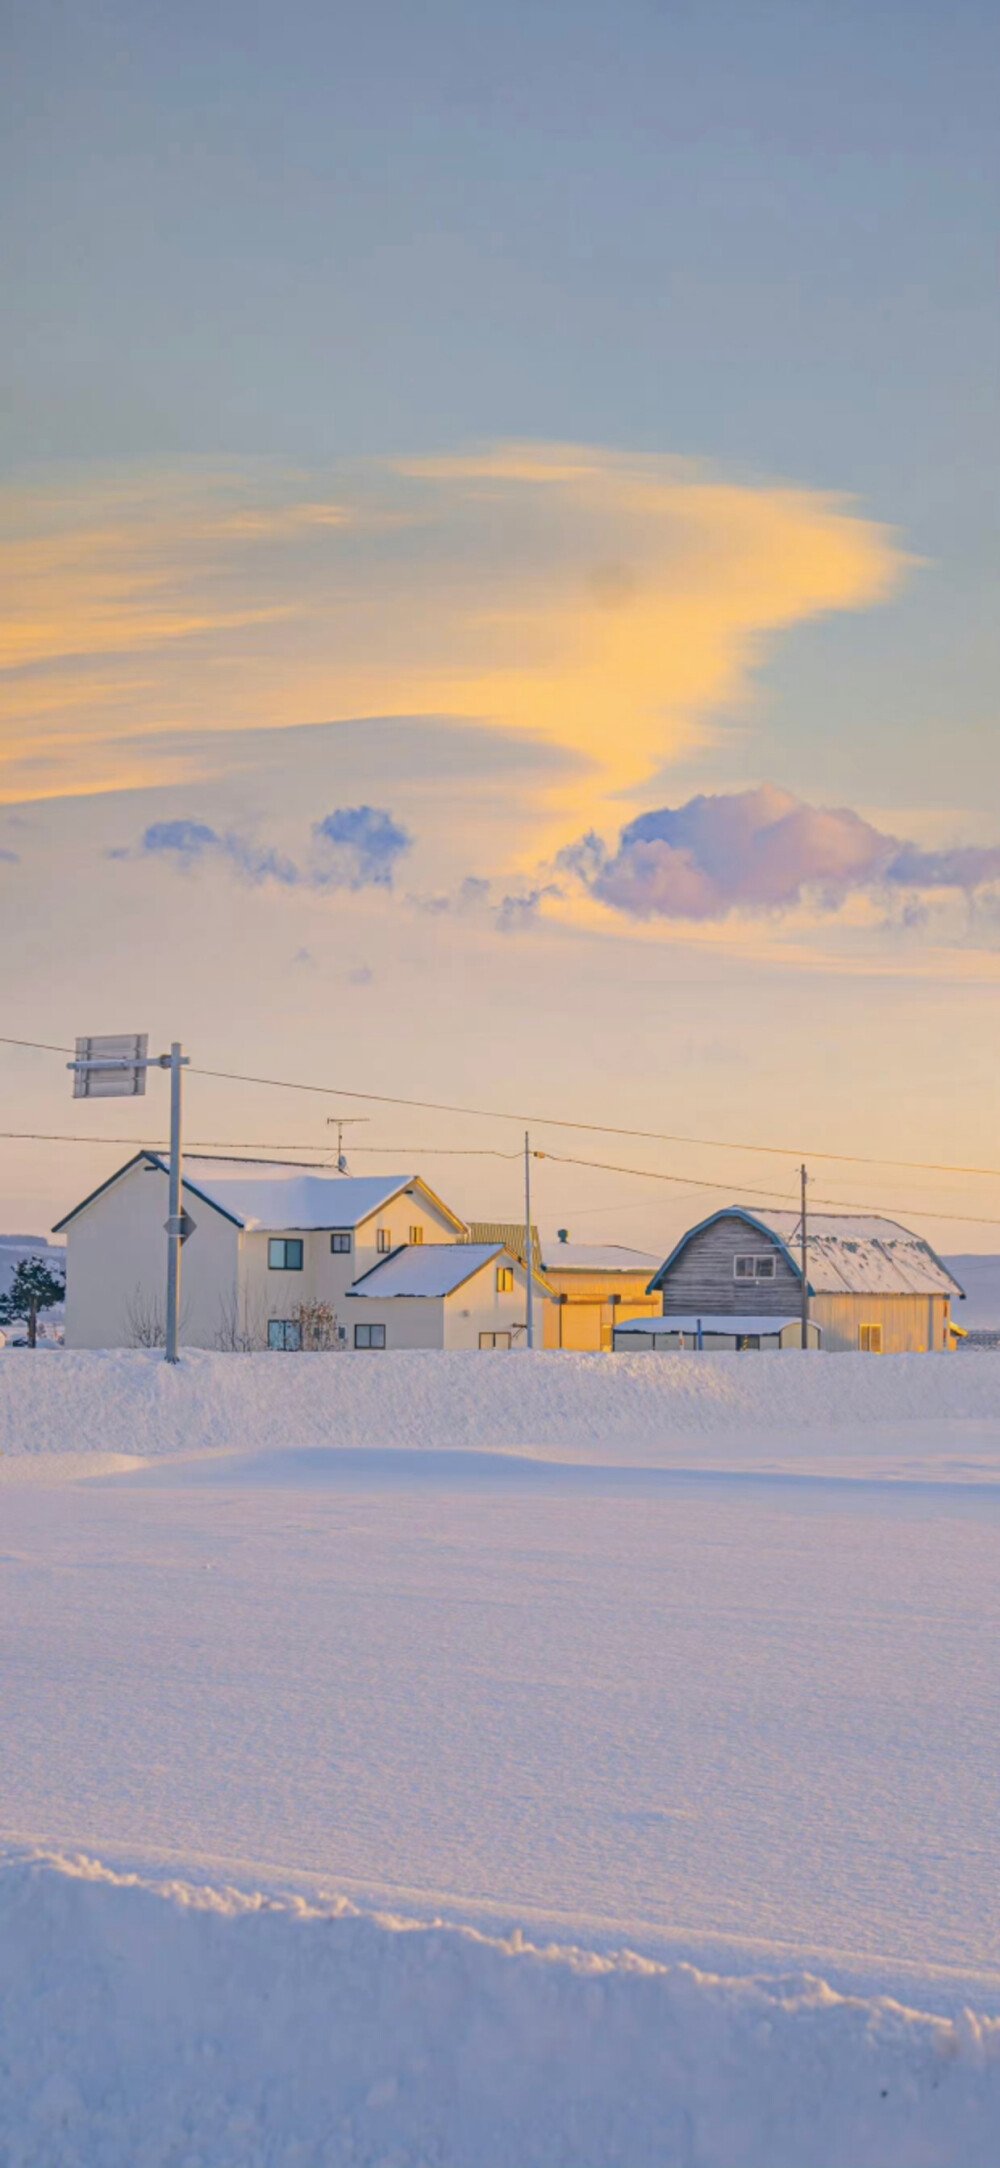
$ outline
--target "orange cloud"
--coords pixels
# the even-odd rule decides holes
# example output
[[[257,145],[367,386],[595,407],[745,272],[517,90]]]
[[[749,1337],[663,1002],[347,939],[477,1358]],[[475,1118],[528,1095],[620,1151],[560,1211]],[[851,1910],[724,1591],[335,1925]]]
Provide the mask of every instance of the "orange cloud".
[[[72,491],[23,492],[6,507],[12,537],[0,548],[3,798],[39,795],[39,736],[53,735],[48,790],[85,791],[177,775],[165,748],[170,736],[204,741],[220,732],[391,715],[446,717],[522,731],[576,755],[549,813],[553,844],[710,732],[713,714],[746,701],[770,639],[784,628],[831,611],[868,607],[890,594],[905,562],[886,532],[836,499],[806,490],[727,483],[665,458],[621,456],[587,448],[509,445],[467,457],[354,467],[314,498],[297,477],[205,473],[79,485]]]

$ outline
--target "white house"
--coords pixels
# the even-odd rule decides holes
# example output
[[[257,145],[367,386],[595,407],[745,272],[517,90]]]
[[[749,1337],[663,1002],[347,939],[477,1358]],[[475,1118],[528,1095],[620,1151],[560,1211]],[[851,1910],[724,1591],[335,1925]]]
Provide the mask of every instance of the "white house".
[[[524,1343],[526,1298],[524,1270],[497,1245],[477,1247],[475,1264],[465,1225],[418,1176],[346,1177],[332,1170],[191,1154],[184,1162],[183,1205],[195,1228],[183,1251],[181,1340],[189,1346],[226,1349],[295,1348],[301,1344],[304,1318],[321,1306],[349,1347],[503,1346]],[[66,1345],[75,1348],[157,1345],[163,1337],[169,1166],[162,1154],[144,1149],[66,1215],[54,1231],[65,1234],[67,1267]],[[404,1287],[408,1258],[428,1262]],[[397,1278],[379,1281],[379,1271],[392,1261]],[[359,1301],[350,1300],[359,1281],[370,1281]],[[536,1282],[539,1314],[547,1291]],[[461,1264],[448,1269],[453,1250]]]

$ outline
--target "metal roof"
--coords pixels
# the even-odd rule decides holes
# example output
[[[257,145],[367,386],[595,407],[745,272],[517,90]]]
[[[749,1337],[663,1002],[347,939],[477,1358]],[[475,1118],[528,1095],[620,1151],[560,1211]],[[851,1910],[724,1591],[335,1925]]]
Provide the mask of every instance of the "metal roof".
[[[523,1266],[525,1259],[525,1223],[469,1221],[466,1239],[475,1243],[490,1242],[502,1244]],[[541,1249],[537,1227],[533,1225],[531,1231],[533,1255],[536,1273],[541,1270]]]
[[[931,1294],[963,1297],[963,1290],[925,1240],[895,1221],[873,1214],[807,1213],[807,1270],[810,1293],[815,1295],[840,1294],[902,1295]],[[801,1216],[795,1210],[750,1209],[735,1204],[717,1211],[686,1233],[650,1283],[650,1291],[663,1290],[669,1270],[694,1236],[719,1221],[733,1216],[776,1242],[797,1278],[801,1278],[800,1253]]]
[[[656,1269],[658,1261],[655,1256],[620,1245],[590,1245],[558,1241],[544,1248],[541,1269],[546,1272],[579,1271],[607,1274],[615,1272],[641,1273],[647,1277]]]
[[[700,1324],[703,1333],[725,1333],[731,1335],[777,1335],[788,1326],[798,1326],[801,1322],[798,1315],[723,1314],[673,1315],[632,1320],[614,1326],[615,1335],[630,1333],[642,1335],[682,1332],[694,1336]]]
[[[442,1297],[451,1294],[492,1260],[505,1254],[502,1243],[453,1243],[408,1245],[401,1248],[363,1274],[347,1292],[351,1297],[379,1299],[401,1297]]]

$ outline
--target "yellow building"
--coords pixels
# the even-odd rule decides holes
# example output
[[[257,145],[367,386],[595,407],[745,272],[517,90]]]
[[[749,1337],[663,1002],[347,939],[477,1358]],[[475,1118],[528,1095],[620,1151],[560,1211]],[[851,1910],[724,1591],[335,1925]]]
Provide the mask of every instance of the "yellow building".
[[[531,1229],[535,1264],[555,1300],[545,1305],[544,1347],[584,1352],[611,1351],[615,1324],[662,1313],[660,1297],[646,1292],[660,1259],[619,1245],[582,1245],[570,1243],[567,1230],[561,1230],[555,1242],[542,1248],[535,1228]],[[471,1241],[500,1241],[524,1263],[524,1228],[507,1223],[471,1223]]]

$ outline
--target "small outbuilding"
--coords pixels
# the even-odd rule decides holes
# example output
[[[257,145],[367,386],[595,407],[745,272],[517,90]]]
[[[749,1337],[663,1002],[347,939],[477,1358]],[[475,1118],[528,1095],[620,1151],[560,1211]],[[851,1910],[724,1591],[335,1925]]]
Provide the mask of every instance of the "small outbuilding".
[[[809,1315],[827,1351],[899,1352],[951,1350],[951,1302],[965,1297],[958,1282],[925,1240],[900,1224],[874,1214],[816,1213],[807,1216],[806,1251]],[[711,1215],[684,1235],[649,1284],[663,1301],[662,1331],[669,1331],[667,1319],[731,1319],[735,1336],[749,1315],[783,1322],[780,1346],[801,1346],[802,1222],[792,1210],[752,1210],[735,1204]],[[743,1338],[753,1344],[755,1334],[744,1331]]]

